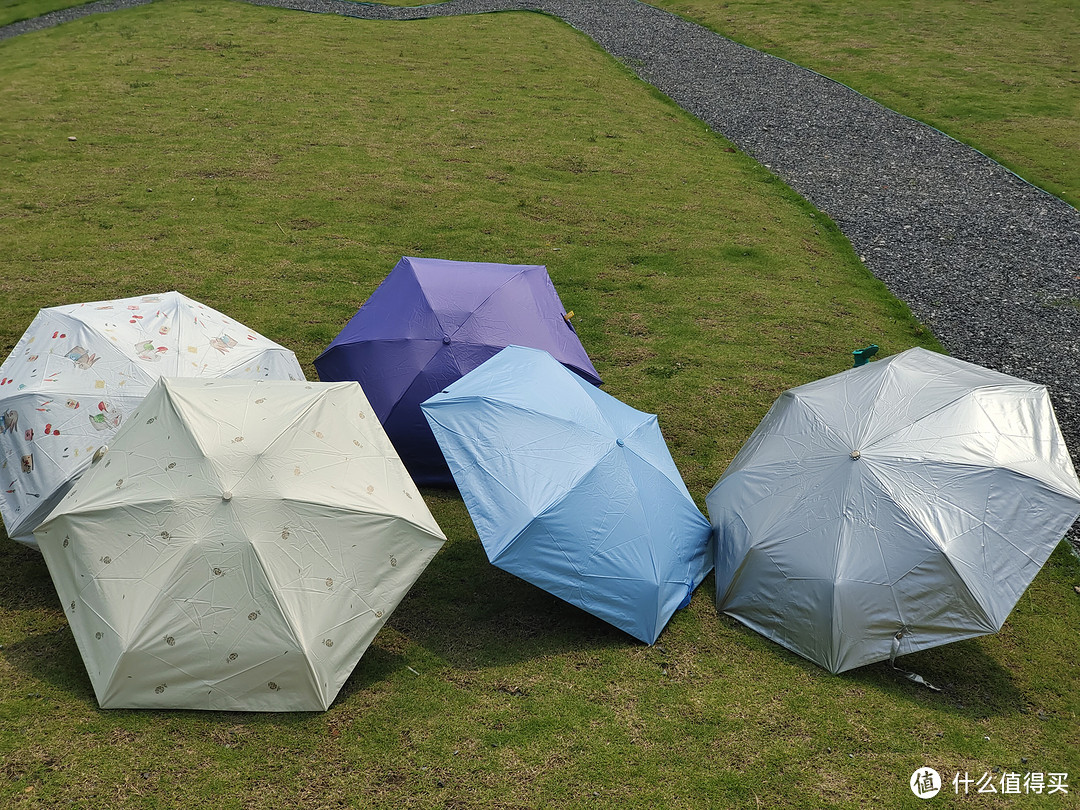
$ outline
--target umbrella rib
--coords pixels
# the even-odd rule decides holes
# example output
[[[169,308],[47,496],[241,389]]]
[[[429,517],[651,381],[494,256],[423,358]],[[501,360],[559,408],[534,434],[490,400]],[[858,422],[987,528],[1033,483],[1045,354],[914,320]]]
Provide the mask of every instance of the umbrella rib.
[[[907,622],[903,608],[891,581],[888,589],[901,624],[902,628],[907,626]],[[875,543],[881,561],[882,569],[887,572],[888,568],[882,542],[881,534],[875,531],[874,537]],[[866,468],[869,474],[869,478],[875,482],[879,491],[892,498],[884,484],[871,468]],[[920,532],[926,536],[925,530],[916,524]],[[914,565],[909,571],[904,573],[904,577],[914,569]],[[931,538],[927,537],[931,545],[935,545]]]
[[[592,429],[568,418],[550,413],[531,409],[523,405],[496,398],[483,395],[470,394],[466,396],[453,398],[448,397],[440,401],[438,405],[475,400],[485,402],[500,409],[508,409],[528,415],[539,415],[552,422],[566,427],[576,432],[586,432],[594,436],[614,442],[616,433],[600,412],[598,407],[590,400],[594,412],[600,413],[601,419],[610,432],[606,433]],[[460,432],[450,430],[456,435],[466,437]],[[529,445],[519,445],[523,447]]]
[[[686,488],[684,481],[669,451],[668,455],[675,473],[679,476],[679,480],[672,479],[668,472],[657,467],[653,462],[641,455],[633,445],[627,445],[624,447],[644,464],[655,469],[663,475],[665,479],[672,483],[681,495]],[[636,433],[644,427],[648,427],[656,416],[649,414],[645,414],[645,418],[627,433],[628,436]],[[657,431],[659,432],[659,426],[657,423]],[[661,439],[663,439],[662,431],[661,433]],[[666,449],[666,442],[664,445]]]
[[[598,464],[613,453],[616,446],[612,445],[611,449],[592,464],[588,469],[547,505],[537,511],[536,515],[521,528],[510,541],[503,546],[503,552],[519,540],[524,532],[561,503],[574,489],[583,478],[594,470]],[[545,529],[569,564],[573,567],[572,561],[551,532]]]
[[[1075,489],[1071,492],[1066,491],[1063,487],[1058,486],[1058,481],[1048,481],[1040,477],[1037,482],[1061,495],[1075,499],[1080,499],[1080,493]],[[998,469],[1005,469],[1028,478],[1033,478],[1030,474],[1020,471],[1008,465],[995,464]],[[976,398],[975,403],[988,419],[992,421],[990,414],[986,410],[985,405],[981,398]],[[1051,406],[1050,415],[1053,421],[1057,436],[1061,437],[1060,428],[1057,423],[1056,417]],[[1072,463],[1071,458],[1066,448],[1064,456],[1071,469]],[[1073,481],[1076,486],[1080,486],[1080,481],[1077,481],[1074,469]],[[1005,434],[999,434],[1004,438],[1012,441],[1012,437]],[[1043,389],[1043,386],[1036,386]]]
[[[1032,480],[1029,476],[1005,466],[998,465],[987,467],[980,465],[964,465],[960,462],[938,461],[936,463],[946,467],[959,466],[967,466],[990,470],[998,470],[1006,472]],[[948,505],[978,523],[985,523],[984,519],[959,503],[951,502]],[[1034,559],[1022,548],[1018,546],[1002,533],[996,532],[1002,539],[1033,563]],[[905,514],[928,536],[924,529],[906,509]],[[875,473],[875,478],[885,487],[884,483]],[[891,493],[886,487],[884,491],[891,497]],[[1041,481],[1035,481],[1040,484],[1045,484]],[[1046,488],[1053,490],[1053,486]]]
[[[463,473],[471,468],[478,468],[484,472],[491,481],[501,487],[504,492],[523,506],[526,506],[525,502],[517,493],[512,490],[498,477],[490,474],[483,465],[483,460],[479,459],[460,469]],[[521,533],[527,528],[527,524],[525,525],[504,545],[504,549],[517,540]],[[471,491],[465,491],[462,494],[468,508],[468,502],[472,496]],[[549,508],[546,505],[544,509]]]
[[[165,379],[162,388],[164,389],[165,399],[168,404],[172,409],[173,415],[182,426],[187,427],[187,421],[184,417],[184,413],[180,403],[174,396],[174,392],[170,386],[168,379]],[[202,445],[197,434],[189,429],[186,433],[190,436],[193,445],[204,461],[208,462],[208,466],[213,470],[213,465],[210,461],[210,457],[207,451]]]
[[[278,442],[282,440],[309,412],[324,401],[324,397],[312,396],[308,404],[294,413],[291,421],[281,426],[276,435],[266,446],[262,452],[263,456],[270,454],[274,449]],[[255,456],[247,471],[238,480],[243,480],[259,462],[259,456]],[[340,387],[360,384],[347,382],[345,383],[328,383],[322,384],[326,388],[333,386]]]
[[[862,450],[871,449],[880,443],[892,438],[898,433],[947,409],[975,393],[984,392],[996,388],[1003,388],[1007,386],[1000,384],[989,384],[963,391],[953,398],[933,409],[921,415],[916,419],[899,426],[895,430],[878,437]],[[923,390],[932,381],[927,381],[919,390]],[[918,393],[914,393],[911,398],[917,397]]]
[[[247,468],[236,480],[235,486],[238,488],[256,468],[259,464],[264,454],[270,451],[274,444],[284,435],[284,431],[291,427],[309,409],[305,409],[301,414],[282,430],[267,446],[262,453],[252,456],[249,464]],[[243,415],[240,421],[240,425],[246,425],[248,417],[250,413],[252,405],[250,395],[245,403]],[[316,402],[313,401],[309,406],[310,409]]]
[[[439,343],[440,345],[424,365],[421,369],[419,369],[410,382],[400,394],[384,418],[380,420],[383,425],[389,423],[395,412],[404,401],[406,395],[416,382],[432,365],[436,360],[441,358],[445,350],[441,345],[441,341],[434,338],[413,338],[408,341],[412,343]]]
[[[120,501],[106,502],[99,504],[80,504],[77,513],[80,517],[85,516],[112,511],[118,508],[141,508],[157,504],[164,506],[169,506],[176,501],[172,499],[148,499],[136,501]]]
[[[149,388],[156,382],[157,378],[144,370],[141,366],[135,363],[119,349],[119,345],[108,336],[101,333],[98,328],[80,320],[70,313],[59,311],[59,307],[49,310],[59,319],[66,320],[69,325],[67,329],[89,329],[104,336],[106,341],[103,345],[107,345],[111,352],[116,353],[123,362],[136,371]]]
[[[91,605],[82,599],[82,593],[85,588],[79,591],[80,602],[120,639],[121,635],[116,629],[104,616]],[[111,683],[121,660],[123,656],[123,651],[113,661],[107,677],[104,682],[106,685]],[[71,627],[71,631],[81,652],[81,647],[80,642],[83,634],[75,632],[75,628]],[[88,656],[83,655],[84,663]],[[89,671],[87,673],[89,677]]]
[[[180,346],[184,345],[180,338],[184,331],[181,316],[185,301],[191,301],[176,290],[166,293],[162,301],[163,306],[159,306],[158,311],[166,310],[167,316],[172,318],[176,328],[176,349],[175,356],[167,358],[171,364],[171,369],[156,376],[161,377],[181,376],[180,370],[181,362]]]
[[[188,339],[182,341],[181,338],[186,336],[191,326],[197,323],[199,315],[193,306],[185,313],[184,301],[177,299],[175,316],[176,324],[178,349],[186,343],[189,345],[194,345],[196,341]],[[199,359],[200,360],[208,356],[211,346],[204,347],[201,355],[197,354],[196,367]],[[180,361],[178,356],[177,361],[177,372],[179,372],[179,367]],[[185,314],[191,316],[190,322],[185,318]]]
[[[283,355],[287,358],[291,351],[283,347],[273,346],[268,346],[263,348],[262,352],[258,356],[245,360],[238,357],[236,363],[224,369],[218,376],[226,378],[234,371],[249,362],[257,362],[257,357],[272,354],[278,354]],[[242,331],[250,332],[252,330],[246,329]]]
[[[845,446],[849,443],[809,401],[791,389],[784,393],[790,396],[803,408],[814,416],[815,420],[820,426],[823,431],[831,435],[841,446]]]
[[[526,269],[522,268],[488,293],[482,301],[477,304],[457,328],[454,332],[455,335],[464,328],[467,323],[486,305],[489,300],[506,286],[526,273]],[[432,306],[433,313],[439,318],[439,312]],[[432,305],[428,299],[425,291],[425,299],[431,307]],[[440,318],[440,326],[443,325]]]
[[[269,586],[268,590],[273,601],[290,632],[293,640],[297,648],[304,653],[301,657],[316,689],[318,690],[320,698],[326,698],[322,693],[321,684],[318,674],[315,670],[302,636],[293,618],[279,598],[278,590],[274,586],[274,581],[267,566],[263,560],[257,544],[250,543],[249,546],[264,577]]]
[[[882,375],[877,388],[871,401],[871,413],[867,421],[868,425],[877,415],[877,407],[881,399],[880,395],[886,384],[895,374],[892,361],[889,364]],[[930,416],[948,407],[967,396],[970,391],[962,391],[959,395],[935,410],[921,416],[911,422],[906,422],[894,431],[883,436],[866,447],[872,447],[878,442],[893,435],[907,426]],[[927,379],[922,381],[917,390],[909,394],[909,399],[917,399],[920,393],[933,383],[938,382],[943,376],[938,372],[933,379]],[[893,357],[899,358],[900,354]],[[862,450],[866,448],[854,448]]]
[[[877,418],[878,406],[881,400],[881,395],[882,391],[895,374],[892,361],[883,373],[879,381],[878,386],[871,401],[871,412],[866,421],[867,425],[871,424],[873,420]],[[926,380],[919,386],[918,392],[914,392],[909,396],[913,399],[930,384],[931,380]],[[867,448],[852,448],[861,450]],[[896,431],[887,435],[892,436]]]
[[[932,545],[939,548],[927,531],[919,522],[901,503],[893,499],[893,501],[897,507]],[[941,556],[948,567],[959,580],[967,585],[967,580],[956,566],[950,556],[942,550]],[[880,478],[871,466],[868,471],[885,493],[892,497],[890,492],[884,481]],[[973,601],[985,621],[989,624],[993,623],[982,604],[977,598]],[[898,581],[912,572],[915,565],[895,580]]]
[[[437,537],[429,528],[422,525],[405,516],[387,511],[371,509],[347,508],[341,505],[325,501],[307,498],[302,500],[283,496],[279,498],[267,499],[277,502],[296,504],[305,506],[312,505],[332,507],[357,514],[385,518],[392,521],[402,521],[419,530],[423,533],[432,537]]]

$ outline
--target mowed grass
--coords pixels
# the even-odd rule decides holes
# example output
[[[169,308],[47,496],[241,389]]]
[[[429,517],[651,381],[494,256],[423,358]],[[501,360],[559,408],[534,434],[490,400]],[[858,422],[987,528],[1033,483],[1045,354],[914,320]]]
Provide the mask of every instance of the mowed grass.
[[[1037,0],[1021,3],[1003,3],[990,0],[791,0],[655,0],[655,5],[693,19],[733,39],[783,57],[842,82],[900,112],[926,122],[983,151],[1027,179],[1075,205],[1080,205],[1080,65],[1075,44],[1080,38],[1080,0]],[[76,0],[0,0],[0,26],[81,3]],[[385,0],[381,5],[403,6],[427,5],[419,0]]]
[[[849,367],[851,350],[875,342],[887,353],[935,342],[862,266],[830,222],[723,140],[644,86],[579,34],[547,16],[515,14],[397,24],[320,17],[230,3],[164,1],[0,43],[0,246],[0,349],[6,354],[41,306],[174,289],[215,307],[295,350],[313,380],[312,361],[402,255],[545,264],[611,394],[659,416],[675,459],[699,503],[780,390]],[[1026,595],[1001,634],[915,655],[904,662],[944,689],[939,695],[902,679],[882,664],[834,677],[715,613],[709,580],[651,648],[487,564],[459,496],[430,490],[424,496],[450,539],[369,649],[333,707],[322,715],[100,711],[40,556],[0,537],[0,805],[49,807],[699,807],[918,806],[906,783],[913,770],[1080,772],[1074,741],[1080,692],[1079,565],[1063,545]],[[1051,798],[1008,796],[985,806],[1044,806]]]
[[[61,9],[80,5],[93,0],[0,0],[0,26],[6,25],[23,20],[28,19]]]
[[[991,0],[654,0],[656,5],[691,18],[733,39],[787,59],[836,79],[904,114],[926,122],[994,157],[1029,181],[1048,190],[1076,206],[1080,200],[1080,0],[1028,0],[1024,2],[995,2]]]
[[[0,0],[0,26],[6,25],[46,14],[53,11],[85,4],[95,0]],[[398,6],[402,7],[428,5],[424,0],[383,0],[380,5]]]

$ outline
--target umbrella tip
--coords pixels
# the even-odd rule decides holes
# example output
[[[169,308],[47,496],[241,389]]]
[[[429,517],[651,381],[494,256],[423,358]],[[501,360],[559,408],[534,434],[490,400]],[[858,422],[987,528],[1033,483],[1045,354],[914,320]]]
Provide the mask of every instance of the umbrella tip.
[[[868,347],[851,352],[854,359],[854,367],[859,367],[867,364],[871,358],[879,351],[879,347],[875,344],[870,344]]]
[[[853,450],[850,454],[850,458],[853,460],[857,460],[861,457],[861,453],[857,450]]]
[[[233,496],[231,491],[224,491],[221,496],[223,501],[230,501]]]

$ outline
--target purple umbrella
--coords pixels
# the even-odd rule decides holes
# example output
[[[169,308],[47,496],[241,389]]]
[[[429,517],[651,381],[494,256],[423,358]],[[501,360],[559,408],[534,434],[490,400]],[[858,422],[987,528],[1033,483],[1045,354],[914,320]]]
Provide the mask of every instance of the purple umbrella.
[[[566,366],[596,386],[602,383],[573,328],[544,265],[514,265],[404,257],[314,363],[321,381],[358,381],[413,478],[420,485],[453,486],[453,479],[433,435],[420,410],[421,403],[511,344],[545,350]]]

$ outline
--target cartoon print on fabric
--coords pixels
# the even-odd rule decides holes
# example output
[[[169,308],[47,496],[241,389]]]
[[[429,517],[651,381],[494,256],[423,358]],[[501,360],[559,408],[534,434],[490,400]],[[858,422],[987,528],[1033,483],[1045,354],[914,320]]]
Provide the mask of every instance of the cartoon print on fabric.
[[[92,426],[99,431],[103,431],[112,428],[118,428],[122,420],[122,414],[114,404],[104,400],[99,402],[97,406],[98,412],[89,414],[89,419]]]
[[[17,411],[10,409],[0,414],[0,434],[13,432],[17,429],[19,416]]]
[[[237,345],[237,341],[226,333],[222,333],[221,335],[210,340],[210,345],[221,353],[224,354],[228,353],[229,349],[233,348]]]
[[[37,546],[32,532],[80,476],[94,450],[121,429],[150,385],[161,375],[216,377],[303,379],[303,372],[293,353],[239,323],[174,291],[165,294],[62,305],[40,310],[8,357],[0,356],[0,512],[8,537],[31,547]],[[32,454],[25,462],[32,473],[21,473],[21,457]],[[221,344],[215,350],[209,347],[213,339]]]
[[[89,370],[98,359],[97,355],[89,352],[86,348],[80,345],[76,345],[64,355],[72,360],[78,368],[85,370]]]
[[[16,428],[18,428],[18,410],[9,409],[4,411],[0,416],[0,433],[14,433]]]
[[[159,346],[155,347],[153,342],[149,340],[137,342],[134,346],[136,352],[139,359],[151,362],[156,362],[160,360],[162,354],[168,351],[167,347],[163,346]]]

